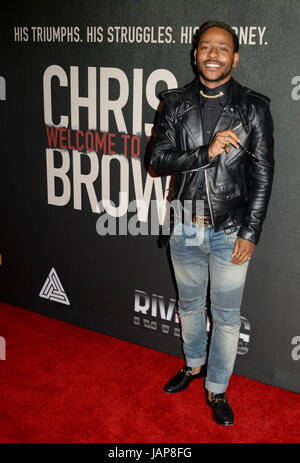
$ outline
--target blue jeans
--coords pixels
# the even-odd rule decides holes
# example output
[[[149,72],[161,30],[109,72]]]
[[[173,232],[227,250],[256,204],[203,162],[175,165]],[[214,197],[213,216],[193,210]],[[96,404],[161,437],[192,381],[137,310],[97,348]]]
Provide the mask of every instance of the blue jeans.
[[[248,266],[248,262],[240,265],[232,264],[231,259],[235,241],[237,237],[237,230],[227,236],[224,231],[215,232],[211,225],[205,227],[197,226],[192,223],[187,226],[177,222],[170,240],[171,256],[179,293],[179,316],[181,323],[183,346],[187,366],[192,367],[201,366],[207,362],[207,376],[205,382],[206,389],[213,393],[222,393],[226,391],[233,370],[239,339],[240,323],[240,309]],[[210,278],[210,287],[211,312],[213,324],[211,340],[207,360],[207,320],[206,309],[207,287]]]

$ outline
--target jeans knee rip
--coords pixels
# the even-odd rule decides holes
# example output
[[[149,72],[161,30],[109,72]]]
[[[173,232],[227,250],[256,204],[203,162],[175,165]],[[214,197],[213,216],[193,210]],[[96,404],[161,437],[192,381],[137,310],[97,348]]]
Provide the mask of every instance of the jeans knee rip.
[[[181,316],[188,315],[192,315],[206,310],[206,306],[205,305],[203,306],[196,306],[196,307],[191,309],[190,307],[187,308],[179,307],[179,313]]]
[[[235,320],[231,323],[230,323],[227,321],[222,321],[214,319],[213,320],[213,324],[215,324],[221,327],[226,330],[226,329],[230,331],[239,331],[241,326],[241,321],[239,320]]]
[[[179,313],[181,317],[185,316],[186,315],[193,315],[195,312],[192,310],[188,310],[189,309],[185,310],[179,310]]]
[[[213,309],[225,311],[240,311],[240,307],[228,307],[218,306],[215,304],[210,306],[213,311]]]

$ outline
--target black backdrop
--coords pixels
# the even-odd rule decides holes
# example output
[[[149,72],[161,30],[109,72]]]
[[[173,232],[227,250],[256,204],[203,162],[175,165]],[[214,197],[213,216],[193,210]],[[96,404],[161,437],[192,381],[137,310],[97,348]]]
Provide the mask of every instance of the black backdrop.
[[[190,62],[192,31],[207,19],[223,19],[236,28],[241,44],[239,65],[233,73],[237,81],[272,98],[271,108],[275,123],[276,171],[273,192],[262,236],[249,269],[242,310],[242,327],[235,373],[300,393],[299,364],[300,354],[299,293],[300,262],[299,257],[299,115],[300,93],[299,45],[300,3],[296,0],[209,1],[151,0],[95,1],[81,2],[33,1],[15,2],[1,10],[0,114],[1,170],[1,264],[2,300],[18,306],[171,354],[182,356],[178,321],[176,317],[176,292],[167,251],[157,247],[155,235],[101,235],[101,220],[122,212],[107,205],[104,212],[96,203],[108,198],[119,205],[119,192],[123,193],[125,212],[133,199],[162,200],[167,193],[169,179],[154,178],[145,168],[148,141],[158,105],[157,94],[164,89],[184,85],[194,78]],[[150,214],[145,214],[136,225],[149,228]],[[100,145],[92,150],[97,134]],[[135,213],[128,212],[125,226]]]

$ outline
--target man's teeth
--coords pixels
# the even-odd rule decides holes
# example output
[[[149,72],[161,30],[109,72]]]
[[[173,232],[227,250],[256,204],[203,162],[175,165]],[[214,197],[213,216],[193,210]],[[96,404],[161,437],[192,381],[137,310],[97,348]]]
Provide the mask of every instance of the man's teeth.
[[[216,68],[221,66],[217,64],[211,64],[213,63],[209,64],[206,64],[206,67],[213,67]]]

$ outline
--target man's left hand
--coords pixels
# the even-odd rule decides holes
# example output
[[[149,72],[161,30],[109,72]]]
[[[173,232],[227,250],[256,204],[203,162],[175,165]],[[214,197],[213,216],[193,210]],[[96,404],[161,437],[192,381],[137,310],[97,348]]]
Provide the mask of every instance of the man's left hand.
[[[251,257],[253,253],[256,245],[248,240],[238,237],[235,242],[234,248],[231,261],[233,264],[240,265],[248,261]]]

